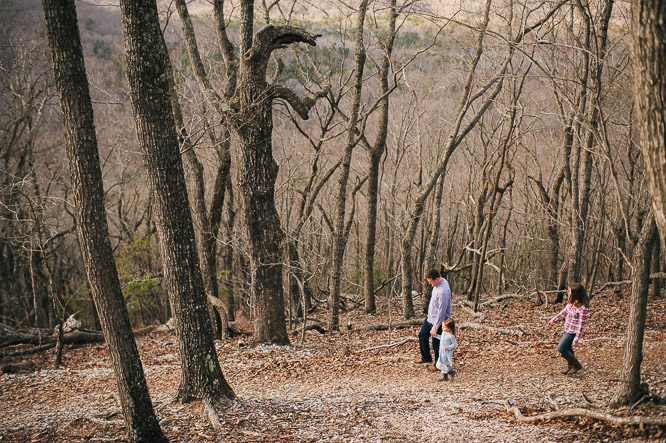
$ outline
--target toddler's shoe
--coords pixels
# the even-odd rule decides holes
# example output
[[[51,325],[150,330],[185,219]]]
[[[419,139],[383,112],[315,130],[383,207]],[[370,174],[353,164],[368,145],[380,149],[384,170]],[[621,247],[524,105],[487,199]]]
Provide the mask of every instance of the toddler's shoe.
[[[448,381],[449,379],[449,375],[445,373],[444,373],[436,380],[441,381]]]

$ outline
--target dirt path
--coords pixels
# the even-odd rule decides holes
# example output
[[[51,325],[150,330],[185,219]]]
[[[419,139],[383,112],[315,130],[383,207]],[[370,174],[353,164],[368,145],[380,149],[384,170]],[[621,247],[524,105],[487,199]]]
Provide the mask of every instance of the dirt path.
[[[509,303],[487,310],[489,326],[520,328],[524,333],[518,345],[509,343],[503,335],[469,329],[458,332],[459,349],[453,357],[458,373],[454,382],[438,382],[436,375],[411,362],[417,355],[416,343],[361,352],[365,348],[386,343],[388,332],[341,332],[323,335],[309,331],[304,346],[294,339],[291,347],[263,346],[251,348],[243,345],[245,338],[217,342],[223,372],[239,397],[231,405],[217,407],[223,431],[217,434],[206,418],[201,403],[183,405],[171,403],[180,378],[175,338],[171,333],[154,333],[137,339],[156,412],[167,437],[173,442],[224,441],[252,442],[257,441],[379,441],[383,442],[478,441],[598,441],[631,438],[642,440],[662,438],[666,430],[652,427],[615,427],[588,419],[559,420],[548,423],[520,424],[505,411],[504,400],[508,399],[526,414],[547,412],[553,400],[560,408],[585,407],[623,415],[666,415],[666,333],[663,319],[666,314],[666,300],[650,300],[643,369],[644,379],[651,385],[651,393],[663,400],[647,402],[632,410],[611,411],[604,408],[616,384],[621,363],[624,326],[620,315],[627,299],[595,297],[593,315],[577,355],[586,367],[578,376],[564,377],[557,372],[563,364],[554,349],[562,329],[544,330],[543,325],[555,309]],[[103,344],[67,350],[63,367],[54,368],[47,353],[30,359],[31,370],[0,376],[0,441],[70,442],[75,441],[124,441],[123,421],[115,398],[115,380]],[[392,343],[416,336],[416,328],[391,332]],[[381,319],[349,314],[355,325],[379,323]]]

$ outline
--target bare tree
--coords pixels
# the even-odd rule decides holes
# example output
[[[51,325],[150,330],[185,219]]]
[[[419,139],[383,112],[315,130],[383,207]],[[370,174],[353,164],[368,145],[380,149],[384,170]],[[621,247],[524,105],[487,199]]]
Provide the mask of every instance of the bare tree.
[[[571,159],[571,192],[572,196],[571,205],[571,241],[567,256],[569,281],[581,281],[581,260],[585,230],[590,206],[591,180],[593,165],[593,146],[599,125],[600,110],[594,100],[588,96],[581,102],[581,108],[577,111],[583,118],[585,124],[574,136]],[[601,4],[600,16],[598,22],[592,22],[592,14],[587,5],[583,5],[580,1],[576,3],[585,27],[583,50],[585,61],[589,60],[589,65],[585,64],[581,93],[587,94],[600,88],[602,83],[603,63],[607,49],[608,33],[608,25],[614,4],[613,0],[607,0]]]
[[[663,1],[645,0],[633,0],[631,4],[632,22],[631,42],[634,101],[641,149],[646,167],[656,221],[660,234],[662,248],[666,248],[666,167],[666,129],[664,124],[666,111],[666,78],[664,65],[666,16],[666,5]]]
[[[276,49],[299,42],[315,45],[316,36],[294,26],[276,26],[269,24],[255,34],[253,29],[254,23],[254,1],[244,0],[240,6],[240,55],[236,71],[234,49],[227,37],[223,7],[224,1],[218,0],[214,5],[219,40],[230,71],[223,102],[215,92],[200,64],[195,64],[197,80],[205,97],[225,118],[227,122],[239,136],[241,151],[239,182],[244,201],[245,218],[250,243],[253,307],[255,311],[254,320],[254,339],[256,343],[289,344],[285,321],[282,282],[282,244],[284,236],[275,206],[275,182],[277,175],[277,165],[272,154],[272,132],[273,126],[272,108],[274,99],[281,99],[290,104],[303,119],[307,119],[309,110],[325,91],[313,94],[303,100],[290,88],[275,83],[270,85],[266,79],[269,60]],[[188,31],[186,26],[186,34],[190,56],[193,61],[193,32]],[[184,2],[179,2],[179,11],[187,26],[187,17]]]
[[[363,75],[366,58],[366,51],[364,41],[364,27],[368,4],[368,0],[362,0],[358,7],[357,14],[357,24],[355,34],[355,67],[352,86],[353,88],[351,109],[347,119],[346,138],[338,184],[334,233],[333,272],[329,301],[329,329],[334,330],[339,329],[339,316],[340,292],[344,254],[347,239],[346,234],[352,218],[350,214],[349,222],[345,223],[346,213],[347,189],[353,150],[359,141],[358,128],[360,112],[361,95],[363,84]]]
[[[631,295],[627,333],[620,379],[611,403],[616,406],[632,404],[648,392],[646,387],[641,384],[640,369],[643,357],[643,343],[645,324],[647,312],[647,302],[649,290],[650,268],[652,253],[657,237],[657,229],[653,214],[651,213],[645,221],[637,242],[632,259],[633,266]]]
[[[160,428],[155,415],[119,282],[110,243],[104,203],[104,194],[93,115],[77,21],[76,9],[73,0],[64,2],[49,0],[44,0],[43,5],[55,76],[61,104],[75,205],[78,235],[86,271],[114,369],[129,440],[133,442],[167,442]]]
[[[203,285],[176,130],[170,99],[171,95],[168,75],[169,61],[165,40],[161,32],[157,8],[154,1],[123,1],[121,8],[128,79],[134,119],[153,200],[157,230],[160,241],[165,278],[176,323],[181,365],[181,379],[177,397],[185,402],[200,398],[211,400],[235,398],[234,394],[221,372],[213,340],[210,320],[206,307]]]

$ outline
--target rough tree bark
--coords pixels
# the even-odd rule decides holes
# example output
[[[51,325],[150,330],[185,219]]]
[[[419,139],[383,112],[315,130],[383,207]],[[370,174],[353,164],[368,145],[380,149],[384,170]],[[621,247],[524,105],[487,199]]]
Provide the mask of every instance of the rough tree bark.
[[[214,345],[210,320],[204,296],[204,289],[187,194],[176,129],[171,106],[168,73],[169,62],[167,48],[161,31],[156,3],[150,0],[131,1],[124,0],[120,3],[128,79],[133,114],[150,188],[164,269],[165,281],[176,323],[181,365],[181,378],[177,398],[184,402],[197,399],[216,400],[233,399],[235,395],[222,374]]]
[[[662,247],[666,249],[666,40],[666,0],[633,0],[631,4],[632,18],[632,26],[631,37],[633,89],[634,102],[641,149],[646,168],[656,222],[659,229]]]
[[[208,207],[205,198],[204,168],[197,155],[185,128],[180,105],[174,86],[172,68],[169,75],[172,80],[171,101],[183,154],[190,198],[192,202],[192,212],[197,230],[197,242],[201,263],[202,276],[206,293],[219,298],[217,275],[217,241],[224,203],[227,180],[231,165],[230,140],[230,128],[225,123],[225,112],[227,108],[220,97],[213,90],[206,73],[197,45],[193,24],[184,0],[176,0],[176,7],[182,24],[188,56],[202,94],[222,118],[222,136],[218,139],[212,126],[207,129],[212,142],[216,149],[218,159],[212,195]],[[215,4],[218,44],[226,66],[225,76],[227,85],[233,85],[236,77],[237,60],[233,50],[229,50],[222,9],[222,3]],[[215,336],[226,336],[228,332],[228,307],[213,312]]]
[[[611,403],[616,406],[632,404],[646,393],[640,382],[640,368],[643,356],[642,352],[650,277],[650,265],[653,247],[657,236],[657,229],[654,216],[651,212],[645,222],[637,243],[634,249],[633,260],[632,285],[628,326],[622,368],[617,389]]]
[[[43,0],[46,28],[60,101],[76,211],[77,233],[90,289],[95,303],[114,370],[129,441],[136,442],[159,442],[166,441],[155,416],[119,281],[111,247],[105,209],[105,201],[100,164],[98,155],[92,105],[89,93],[74,1]]]
[[[274,50],[296,42],[302,42],[315,45],[316,36],[296,27],[267,25],[255,34],[253,29],[254,21],[254,1],[242,0],[240,7],[241,24],[240,57],[236,57],[233,46],[227,35],[223,0],[215,0],[214,5],[218,43],[227,67],[227,84],[223,94],[224,100],[213,90],[198,53],[192,24],[184,1],[178,0],[176,4],[183,24],[189,56],[202,93],[222,116],[225,123],[234,129],[239,136],[241,147],[241,156],[239,184],[244,201],[244,207],[250,245],[252,291],[254,315],[254,343],[289,344],[286,329],[282,283],[282,246],[284,235],[275,206],[275,181],[277,177],[277,166],[272,153],[272,101],[277,98],[287,101],[303,119],[307,119],[309,110],[321,94],[315,94],[302,100],[289,88],[275,84],[269,84],[266,79],[268,61]]]

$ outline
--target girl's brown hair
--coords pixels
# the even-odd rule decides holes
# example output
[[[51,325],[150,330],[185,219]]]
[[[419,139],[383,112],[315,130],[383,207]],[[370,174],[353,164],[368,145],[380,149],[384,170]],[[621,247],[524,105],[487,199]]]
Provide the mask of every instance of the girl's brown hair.
[[[568,302],[572,304],[577,307],[579,307],[582,305],[589,308],[589,300],[585,289],[581,283],[575,283],[570,286],[570,296]]]
[[[455,321],[451,318],[446,318],[443,323],[443,327],[445,327],[449,330],[450,330],[452,335],[455,335]]]

